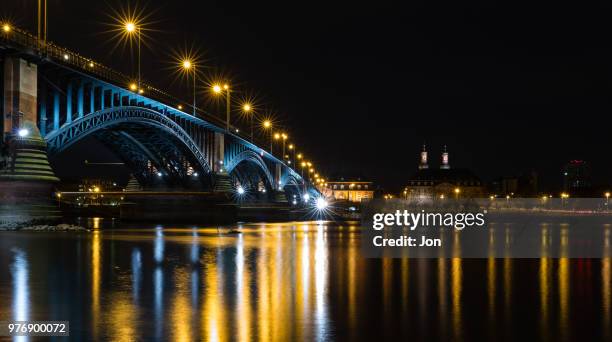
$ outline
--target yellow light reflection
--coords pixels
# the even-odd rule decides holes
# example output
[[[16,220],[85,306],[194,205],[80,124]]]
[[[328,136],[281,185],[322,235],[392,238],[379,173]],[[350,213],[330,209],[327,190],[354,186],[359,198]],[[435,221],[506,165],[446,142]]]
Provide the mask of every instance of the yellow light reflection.
[[[100,311],[100,292],[101,270],[101,237],[99,231],[94,231],[92,238],[91,260],[92,274],[92,331],[94,339],[96,339],[98,335],[98,331]],[[96,226],[95,224],[96,220],[94,218],[94,230]]]
[[[461,307],[462,285],[462,262],[461,258],[452,258],[451,265],[452,302],[452,309],[453,333],[455,340],[460,340],[462,337],[462,312]]]
[[[188,296],[190,279],[189,273],[183,268],[179,268],[175,270],[174,279],[175,287],[170,316],[170,317],[174,339],[178,341],[190,341],[193,337],[192,324],[192,308],[190,304]]]
[[[109,340],[116,341],[132,341],[137,340],[137,336],[142,333],[137,328],[136,323],[136,310],[127,293],[119,292],[114,292],[109,299],[110,301],[109,310],[104,312],[104,321],[109,323],[107,332],[109,336]]]
[[[216,258],[205,264],[204,281],[207,287],[206,294],[204,299],[203,312],[201,316],[201,325],[205,330],[202,336],[206,336],[205,340],[210,341],[224,341],[227,339],[224,335],[225,330],[223,330],[227,323],[224,319],[222,285],[222,274],[219,270],[218,261]]]
[[[558,272],[559,303],[559,316],[560,336],[562,340],[567,340],[569,336],[568,322],[569,316],[569,259],[567,258],[568,246],[569,242],[568,229],[569,229],[567,224],[561,224],[561,243],[560,252],[561,258],[559,259]]]

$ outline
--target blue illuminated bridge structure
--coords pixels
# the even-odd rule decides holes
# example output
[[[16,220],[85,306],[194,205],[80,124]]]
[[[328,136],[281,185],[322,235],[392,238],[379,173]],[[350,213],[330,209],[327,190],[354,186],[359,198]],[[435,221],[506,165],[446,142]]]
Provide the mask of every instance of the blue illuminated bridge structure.
[[[125,89],[133,80],[127,76],[61,47],[41,41],[24,31],[13,29],[9,32],[0,32],[0,56],[2,60],[2,92],[4,96],[2,103],[3,161],[0,167],[0,181],[11,180],[15,182],[33,177],[49,181],[57,180],[44,155],[55,157],[88,137],[93,137],[106,146],[124,162],[144,190],[177,190],[229,192],[242,189],[256,200],[274,202],[318,196],[318,191],[289,165],[237,133],[235,129],[227,129],[221,120],[198,109],[196,117],[174,107],[181,101],[164,92],[149,85],[141,84],[142,93]]]

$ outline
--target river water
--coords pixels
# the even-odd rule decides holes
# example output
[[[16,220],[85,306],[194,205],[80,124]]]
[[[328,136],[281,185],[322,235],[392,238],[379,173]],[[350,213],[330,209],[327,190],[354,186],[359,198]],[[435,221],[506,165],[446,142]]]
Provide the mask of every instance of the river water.
[[[389,339],[474,341],[478,339],[503,340],[606,340],[611,338],[612,271],[610,259],[367,259],[360,257],[360,235],[357,223],[303,222],[248,224],[240,225],[243,234],[228,234],[229,227],[209,227],[136,225],[124,226],[101,220],[89,221],[96,229],[88,233],[1,232],[0,237],[0,320],[70,320],[70,339],[127,341],[140,340],[262,340],[360,340]]]

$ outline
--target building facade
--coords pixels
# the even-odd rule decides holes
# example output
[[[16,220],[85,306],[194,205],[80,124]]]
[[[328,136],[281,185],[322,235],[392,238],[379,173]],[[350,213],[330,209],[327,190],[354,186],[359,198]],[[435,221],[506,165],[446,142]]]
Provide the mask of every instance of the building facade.
[[[449,162],[449,154],[445,145],[441,157],[441,163],[439,168],[430,168],[428,164],[426,147],[423,145],[423,150],[420,155],[420,160],[418,169],[409,179],[406,186],[403,191],[402,197],[409,200],[426,201],[431,201],[435,199],[454,198],[477,198],[485,196],[485,190],[482,181],[468,169],[452,169]]]
[[[343,181],[333,181],[327,182],[327,185],[325,195],[339,201],[360,202],[367,200],[373,199],[375,190],[372,182],[366,181]]]

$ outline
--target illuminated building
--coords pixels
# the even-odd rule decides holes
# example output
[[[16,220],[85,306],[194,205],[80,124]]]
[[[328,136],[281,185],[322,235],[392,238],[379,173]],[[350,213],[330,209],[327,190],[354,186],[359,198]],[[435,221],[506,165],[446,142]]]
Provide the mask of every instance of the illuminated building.
[[[424,201],[430,201],[434,199],[457,198],[475,198],[485,196],[483,184],[480,179],[467,169],[451,169],[449,162],[449,154],[445,146],[441,156],[441,164],[439,169],[429,168],[427,164],[427,151],[424,149],[421,153],[420,161],[418,171],[410,177],[402,194],[405,199]]]
[[[359,180],[353,181],[346,181],[343,180],[339,181],[332,181],[327,183],[327,189],[326,194],[336,200],[354,202],[361,202],[365,200],[371,200],[374,196],[374,186],[372,182]]]
[[[420,160],[419,169],[428,169],[428,156],[425,143],[424,145],[423,143],[423,149],[420,154]]]

